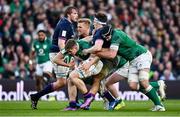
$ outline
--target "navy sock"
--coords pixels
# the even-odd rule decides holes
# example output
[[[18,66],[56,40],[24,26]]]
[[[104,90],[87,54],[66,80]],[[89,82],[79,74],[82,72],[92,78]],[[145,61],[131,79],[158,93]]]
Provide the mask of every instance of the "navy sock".
[[[48,85],[41,91],[36,94],[36,95],[39,100],[40,97],[45,95],[54,91],[53,88],[53,84],[50,84]]]
[[[95,97],[95,95],[91,93],[86,93],[85,95],[84,93],[84,98]]]
[[[108,92],[110,91],[106,91],[103,93],[103,97],[104,97],[110,102],[115,101],[115,98]]]
[[[76,101],[70,101],[69,104],[70,107],[74,107],[75,109],[76,105]]]

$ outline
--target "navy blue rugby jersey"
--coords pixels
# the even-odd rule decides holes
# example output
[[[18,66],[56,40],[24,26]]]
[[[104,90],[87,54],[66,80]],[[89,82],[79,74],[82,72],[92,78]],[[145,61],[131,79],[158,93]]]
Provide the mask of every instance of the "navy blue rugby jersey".
[[[102,40],[104,42],[102,48],[109,48],[111,43],[109,42],[111,41],[106,41],[105,37],[104,39],[101,33],[102,28],[101,28],[97,30],[96,30],[93,36],[92,43],[91,41],[92,45],[95,45],[96,40]]]
[[[67,41],[67,40],[72,38],[74,37],[74,33],[75,31],[73,23],[72,23],[67,20],[68,19],[64,17],[63,19],[62,17],[61,21],[60,19],[56,26],[54,31],[51,48],[50,47],[50,52],[58,52],[60,51],[58,45],[58,39],[63,39]]]

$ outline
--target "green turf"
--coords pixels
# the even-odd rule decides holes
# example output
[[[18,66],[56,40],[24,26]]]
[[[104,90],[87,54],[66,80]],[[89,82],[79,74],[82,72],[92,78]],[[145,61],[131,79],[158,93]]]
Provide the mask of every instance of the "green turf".
[[[40,101],[38,106],[38,110],[31,110],[30,105],[30,101],[17,102],[13,101],[9,102],[0,102],[0,116],[73,116],[71,117],[80,116],[109,116],[107,117],[114,116],[180,116],[180,100],[166,100],[164,103],[166,107],[167,111],[165,112],[152,112],[148,110],[152,107],[152,103],[149,101],[125,101],[126,105],[126,107],[121,110],[117,111],[111,111],[103,110],[103,104],[100,100],[100,102],[94,101],[91,106],[91,110],[85,111],[86,110],[70,111],[63,111],[63,108],[68,104],[67,102],[63,102],[51,101],[52,102],[44,101]]]

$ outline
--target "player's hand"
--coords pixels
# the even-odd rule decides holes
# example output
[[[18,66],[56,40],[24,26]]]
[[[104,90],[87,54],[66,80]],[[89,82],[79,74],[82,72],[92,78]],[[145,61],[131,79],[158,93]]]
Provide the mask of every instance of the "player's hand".
[[[82,51],[84,55],[87,55],[88,53],[87,49],[85,49]]]
[[[29,63],[30,65],[34,63],[33,62],[32,60],[29,60]]]
[[[88,63],[83,63],[81,69],[85,70],[86,72],[89,68],[90,70],[91,65],[87,62]]]
[[[68,65],[69,65],[70,69],[74,69],[75,67],[75,61],[71,61]]]

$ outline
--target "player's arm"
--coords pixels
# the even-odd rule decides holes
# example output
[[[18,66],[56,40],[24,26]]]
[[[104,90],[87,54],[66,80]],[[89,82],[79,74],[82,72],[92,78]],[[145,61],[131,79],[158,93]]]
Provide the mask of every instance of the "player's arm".
[[[65,40],[67,40],[63,38],[59,38],[58,41],[58,45],[60,50],[64,48],[65,46]]]
[[[98,62],[100,59],[99,57],[93,54],[92,53],[90,57],[89,60],[90,58],[89,64],[92,65]]]
[[[117,52],[118,52],[119,45],[115,44],[111,44],[110,48],[102,48],[101,51],[95,53],[96,55],[102,58],[113,59],[117,56]]]
[[[71,27],[69,27],[65,25],[61,25],[61,28],[59,32],[58,39],[58,45],[60,50],[61,50],[65,47],[65,43],[68,38],[68,33],[70,32],[69,29],[70,28],[71,30]]]
[[[88,60],[90,61],[87,63],[82,64],[82,69],[87,70],[94,64],[98,62],[100,59],[99,57],[93,54],[92,53]]]
[[[89,42],[91,42],[93,37],[92,38],[92,34],[91,36],[87,36],[81,40],[83,40]]]
[[[96,39],[94,46],[90,47],[92,48],[84,49],[83,52],[84,54],[93,53],[94,53],[101,50],[102,48],[102,44],[103,46],[104,41],[100,39],[98,39],[97,41]]]
[[[64,56],[60,51],[53,59],[53,61],[55,64],[67,67],[73,67],[75,65],[74,61],[72,61],[69,63],[65,63],[64,60]]]
[[[33,44],[31,48],[31,52],[29,53],[29,57],[30,61],[29,59],[29,64],[32,64],[33,62],[34,57],[35,59],[36,54],[34,44]]]

